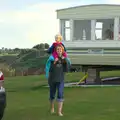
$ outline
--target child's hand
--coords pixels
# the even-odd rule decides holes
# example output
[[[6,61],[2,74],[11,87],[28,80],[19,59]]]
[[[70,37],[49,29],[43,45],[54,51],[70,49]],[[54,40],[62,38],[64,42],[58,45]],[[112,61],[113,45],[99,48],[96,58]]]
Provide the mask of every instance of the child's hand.
[[[55,58],[55,59],[54,63],[55,65],[58,60],[58,58]]]
[[[55,61],[58,61],[58,58],[55,58]]]
[[[62,59],[65,59],[64,55],[63,57],[62,55]]]

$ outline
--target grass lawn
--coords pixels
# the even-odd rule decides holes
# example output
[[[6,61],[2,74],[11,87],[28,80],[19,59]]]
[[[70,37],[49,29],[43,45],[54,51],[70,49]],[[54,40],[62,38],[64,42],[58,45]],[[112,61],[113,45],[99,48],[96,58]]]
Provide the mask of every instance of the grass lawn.
[[[6,87],[7,95],[7,106],[4,117],[4,120],[56,120],[56,119],[60,120],[61,118],[56,115],[51,115],[49,112],[48,92],[48,88],[44,88],[43,85],[47,85],[47,81],[44,76],[25,76],[27,77],[22,77],[6,78],[5,87]],[[119,105],[120,99],[120,95],[119,97],[120,92],[120,88],[118,87],[104,87],[102,88],[98,87],[96,88],[65,88],[65,94],[64,113],[64,117],[62,117],[63,120],[119,120],[120,118],[120,103]],[[71,73],[66,76],[66,80],[73,81],[78,81],[83,75],[84,74],[72,73],[71,75]],[[102,76],[106,76],[110,75],[111,76],[115,75],[119,75],[120,71],[116,72],[112,72],[102,73]]]

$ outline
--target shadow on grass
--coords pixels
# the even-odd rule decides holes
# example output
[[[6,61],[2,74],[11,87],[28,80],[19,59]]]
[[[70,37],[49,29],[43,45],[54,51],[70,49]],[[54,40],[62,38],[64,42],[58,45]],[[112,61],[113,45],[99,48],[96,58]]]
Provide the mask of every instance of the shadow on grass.
[[[21,86],[23,87],[13,88],[8,88],[7,87],[6,92],[26,92],[33,91],[37,91],[41,89],[44,89],[46,87],[43,87],[47,85],[45,84],[43,85],[39,85],[27,87]]]
[[[44,85],[40,85],[31,87],[31,90],[37,91],[38,90],[45,88],[46,84],[42,84]]]

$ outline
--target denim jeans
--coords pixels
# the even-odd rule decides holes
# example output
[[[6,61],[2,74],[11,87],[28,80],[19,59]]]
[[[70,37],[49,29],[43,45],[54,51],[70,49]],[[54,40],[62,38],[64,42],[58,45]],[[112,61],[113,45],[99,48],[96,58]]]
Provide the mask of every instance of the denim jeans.
[[[6,108],[0,108],[0,120],[2,120],[4,113],[4,109]]]
[[[7,93],[3,92],[1,93],[0,94],[0,120],[2,120],[4,113],[5,107],[6,109],[6,94]]]
[[[57,100],[58,102],[62,102],[63,100],[63,96],[64,86],[64,82],[63,81],[61,82],[54,82],[50,84],[49,85],[49,93],[50,91],[49,95],[50,94],[49,98],[51,102],[55,99],[56,89],[57,91]]]

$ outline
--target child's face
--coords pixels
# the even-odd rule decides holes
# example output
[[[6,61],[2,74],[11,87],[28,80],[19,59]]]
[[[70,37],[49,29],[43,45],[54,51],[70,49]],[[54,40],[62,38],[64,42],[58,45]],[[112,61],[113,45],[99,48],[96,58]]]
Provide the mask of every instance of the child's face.
[[[57,47],[56,51],[59,56],[63,55],[62,54],[62,47]]]
[[[61,36],[57,36],[56,41],[57,42],[61,42],[61,38],[62,40]]]

